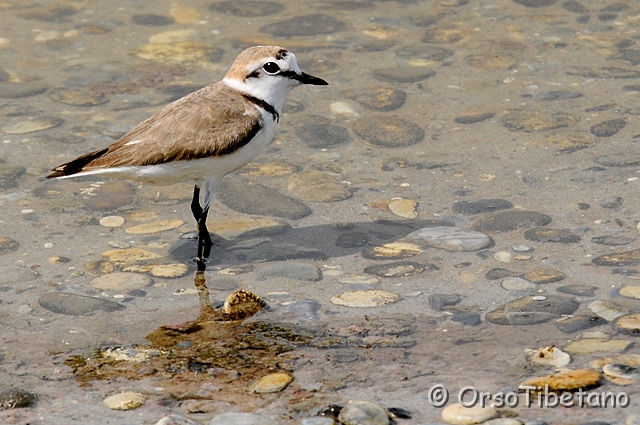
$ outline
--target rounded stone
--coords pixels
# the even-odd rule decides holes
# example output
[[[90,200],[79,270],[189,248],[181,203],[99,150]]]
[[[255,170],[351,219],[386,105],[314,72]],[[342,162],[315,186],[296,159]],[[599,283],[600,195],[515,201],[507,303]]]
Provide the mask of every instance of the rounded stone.
[[[227,412],[225,413],[219,414],[213,417],[206,425],[279,425],[279,423],[273,419],[255,414],[242,412]]]
[[[504,289],[510,291],[531,291],[536,287],[532,283],[526,280],[519,277],[512,276],[508,276],[500,282],[500,286]]]
[[[297,128],[295,132],[297,137],[301,140],[308,146],[315,149],[322,149],[334,147],[349,143],[352,139],[348,132],[344,127],[328,124],[306,124]]]
[[[162,257],[162,255],[154,253],[153,252],[137,248],[130,248],[126,249],[116,249],[107,251],[103,253],[103,256],[114,263],[121,265],[134,263],[157,259]]]
[[[353,124],[353,129],[358,136],[367,143],[375,146],[388,148],[403,147],[409,146],[421,142],[424,138],[424,131],[417,125],[403,119],[391,116],[368,116],[356,120]]]
[[[569,244],[581,242],[580,236],[567,229],[556,229],[541,227],[536,227],[527,230],[524,234],[525,239],[537,242],[549,242]]]
[[[104,227],[110,228],[114,228],[122,226],[125,222],[124,218],[120,216],[107,216],[100,219],[99,223]]]
[[[637,380],[640,376],[640,371],[638,368],[623,364],[615,363],[610,363],[603,366],[603,373],[608,376],[616,378],[629,379]]]
[[[512,0],[516,3],[526,7],[532,8],[536,8],[549,6],[555,4],[559,0]]]
[[[562,280],[566,277],[563,273],[552,269],[540,268],[528,272],[523,275],[523,278],[533,283],[539,284],[543,284],[557,282]]]
[[[143,274],[122,272],[114,272],[97,277],[90,282],[91,286],[98,289],[106,291],[123,292],[127,292],[134,289],[141,289],[147,287],[153,283],[150,277]]]
[[[393,278],[413,276],[422,272],[425,270],[425,265],[413,262],[396,262],[392,263],[369,266],[364,269],[365,273],[374,275],[380,277]]]
[[[564,351],[573,354],[588,354],[599,353],[620,352],[628,348],[632,343],[632,341],[624,340],[614,340],[599,338],[586,338],[570,342],[563,347]]]
[[[55,88],[48,94],[54,101],[75,106],[95,106],[107,103],[110,100],[105,96],[101,94],[92,94],[80,89],[62,88]]]
[[[568,294],[578,296],[590,297],[594,296],[595,291],[600,288],[596,286],[580,284],[568,284],[570,285],[565,285],[556,289],[558,290],[556,291]]]
[[[403,67],[399,67],[379,69],[373,71],[373,77],[380,81],[395,83],[416,83],[432,77],[436,74],[433,70],[428,68],[415,66],[405,66]]]
[[[28,117],[30,118],[16,120],[8,123],[0,128],[4,133],[13,134],[24,134],[46,130],[57,127],[62,124],[65,120],[55,117]]]
[[[492,112],[484,112],[482,113],[477,113],[458,116],[454,118],[454,122],[465,125],[478,123],[492,118],[496,115]]]
[[[283,372],[276,372],[278,373],[273,373],[260,378],[255,382],[251,386],[251,391],[257,393],[263,394],[266,393],[272,393],[279,392],[285,389],[289,384],[293,378],[290,374]]]
[[[529,296],[514,300],[507,303],[495,310],[486,314],[486,319],[492,323],[504,325],[528,325],[542,323],[558,318],[564,315],[570,315],[579,307],[579,303],[571,298],[553,295],[541,296],[543,297]]]
[[[623,119],[613,119],[611,120],[604,121],[595,125],[590,128],[590,132],[597,137],[610,137],[614,135],[626,126],[626,121]]]
[[[583,96],[581,93],[575,91],[567,90],[554,90],[550,91],[542,91],[537,93],[532,97],[536,100],[545,101],[553,101],[579,98]]]
[[[307,216],[312,213],[311,209],[301,201],[287,196],[276,190],[267,187],[258,183],[252,183],[228,176],[222,182],[217,191],[218,196],[223,203],[230,208],[241,213],[258,215],[271,216],[290,219],[299,219]]]
[[[555,129],[568,127],[578,121],[578,117],[567,113],[559,112],[531,111],[515,111],[507,114],[502,118],[502,123],[504,127],[511,131],[518,131],[531,132],[546,131]]]
[[[511,202],[501,199],[480,199],[482,200],[470,201],[456,201],[453,205],[453,211],[458,214],[473,215],[481,213],[491,213],[502,210],[513,208],[513,204]]]
[[[471,407],[466,406],[459,403],[453,403],[448,405],[442,410],[441,419],[445,422],[452,425],[470,425],[482,423],[498,416],[499,412],[494,408],[490,406],[483,406],[479,403]]]
[[[226,238],[236,238],[242,235],[242,237],[261,236],[272,236],[281,234],[291,227],[286,222],[268,217],[231,217],[229,218],[216,218],[208,221],[208,229],[216,235]]]
[[[518,210],[514,211],[501,211],[479,219],[472,226],[474,230],[481,232],[491,232],[498,233],[507,232],[523,228],[528,228],[536,226],[545,226],[551,222],[551,217],[545,214],[533,211],[523,211]]]
[[[9,252],[13,252],[17,250],[19,246],[18,242],[10,238],[2,236],[0,236],[0,254],[4,254]]]
[[[311,170],[296,174],[290,177],[287,183],[287,189],[305,201],[314,202],[334,202],[349,198],[353,195],[350,190],[333,176],[328,173],[320,171]]]
[[[513,254],[507,251],[498,251],[492,256],[495,260],[500,262],[507,263],[511,262],[513,259]]]
[[[166,220],[160,220],[155,222],[142,224],[125,229],[126,234],[145,234],[156,233],[169,230],[174,229],[184,224],[184,221],[177,219],[170,219]]]
[[[42,82],[33,81],[35,82],[30,82],[17,84],[13,83],[6,83],[0,84],[0,98],[10,99],[14,99],[35,96],[43,93],[50,88]]]
[[[368,401],[358,400],[349,400],[341,410],[338,419],[342,425],[387,425],[390,423],[387,411],[379,405]]]
[[[608,321],[611,321],[630,312],[628,309],[610,300],[595,300],[588,305],[589,309],[595,314],[603,318]]]
[[[140,406],[145,402],[145,398],[142,394],[137,392],[125,391],[108,397],[103,400],[103,404],[107,407],[114,410],[131,410],[136,408]]]
[[[606,254],[595,258],[591,261],[596,265],[605,266],[626,267],[635,266],[640,264],[640,250],[632,250],[618,253]]]
[[[127,182],[119,180],[109,180],[103,184],[89,187],[83,194],[81,191],[82,200],[84,205],[91,210],[108,211],[117,209],[130,203],[133,199],[133,187]]]
[[[303,36],[314,36],[330,34],[346,30],[349,26],[344,22],[324,14],[309,14],[295,17],[287,20],[275,22],[261,27],[258,31],[277,37],[287,38]]]
[[[591,369],[579,369],[575,370],[569,370],[563,371],[547,376],[531,378],[521,382],[518,388],[525,389],[533,387],[539,391],[544,391],[547,386],[549,391],[571,391],[581,389],[588,389],[598,385],[600,381],[601,377],[598,371]]]
[[[603,155],[595,158],[595,162],[601,165],[612,167],[634,167],[640,165],[640,154],[630,151],[632,152],[626,152],[614,154]]]
[[[488,236],[482,233],[476,231],[445,226],[436,226],[434,227],[425,227],[409,234],[403,239],[406,241],[441,249],[452,252],[458,251],[463,252],[476,251],[485,248],[493,243],[492,239]]]
[[[435,46],[423,44],[410,44],[408,45],[404,45],[393,52],[398,57],[405,59],[413,63],[417,62],[422,64],[426,64],[430,62],[441,62],[455,54],[453,50]]]
[[[620,295],[631,298],[640,299],[640,286],[634,285],[632,285],[628,286],[622,287],[619,293]]]
[[[189,270],[189,266],[187,264],[179,263],[175,263],[173,264],[160,264],[149,266],[149,272],[151,276],[163,278],[177,278],[183,276],[187,274]]]
[[[342,248],[352,248],[364,246],[368,244],[369,240],[369,236],[367,233],[358,231],[348,231],[341,234],[335,241],[335,245]]]
[[[388,203],[388,208],[394,215],[405,218],[410,219],[414,219],[418,218],[418,213],[416,210],[418,203],[417,201],[410,199],[393,199]]]
[[[373,289],[375,290],[362,290],[346,291],[332,297],[330,301],[334,304],[348,307],[365,308],[370,308],[392,303],[396,302],[401,298],[398,294],[390,291]]]
[[[9,389],[4,391],[0,392],[0,410],[31,407],[35,405],[37,401],[38,397],[36,394],[28,392],[24,390],[18,389]]]
[[[258,273],[263,276],[274,276],[288,278],[297,280],[314,282],[322,280],[322,271],[317,267],[311,264],[292,261],[287,261],[285,262],[275,262],[267,264],[258,269]]]
[[[511,55],[507,54],[495,53],[495,52],[490,55],[482,54],[475,54],[465,57],[465,61],[468,66],[479,70],[490,71],[502,71],[512,69],[517,63],[517,59]]]
[[[375,87],[369,87],[368,89],[360,92],[357,92],[353,90],[348,90],[343,93],[346,97],[357,102],[366,108],[376,111],[383,112],[393,111],[402,107],[406,100],[407,93],[397,88]]]
[[[141,46],[133,50],[131,53],[141,58],[154,62],[158,62],[173,65],[195,65],[208,67],[221,61],[224,51],[210,44],[204,43],[183,41],[181,42],[154,43]]]
[[[640,313],[630,313],[618,317],[614,320],[613,324],[614,328],[615,328],[623,333],[631,335],[640,336]]]
[[[385,259],[401,259],[411,257],[420,254],[423,250],[417,245],[412,243],[400,242],[393,242],[385,245],[373,247],[362,252],[363,257],[369,259],[376,259],[380,260]]]
[[[285,10],[285,6],[280,3],[269,1],[245,0],[236,0],[232,1],[226,1],[213,3],[209,6],[209,10],[222,13],[228,14],[239,17],[252,17],[273,15],[281,13]]]
[[[91,297],[65,292],[52,291],[42,294],[38,300],[40,305],[44,308],[55,313],[71,315],[83,315],[99,311],[111,312],[125,309],[126,307],[119,303],[102,298]]]
[[[591,242],[602,245],[611,246],[619,246],[628,245],[632,244],[635,240],[635,238],[627,237],[616,235],[605,235],[591,238]]]

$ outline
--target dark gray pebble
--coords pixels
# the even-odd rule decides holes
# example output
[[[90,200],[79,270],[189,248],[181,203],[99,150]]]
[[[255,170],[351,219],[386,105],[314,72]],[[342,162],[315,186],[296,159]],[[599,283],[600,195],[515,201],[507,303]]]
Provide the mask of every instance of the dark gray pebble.
[[[612,167],[634,167],[640,165],[640,153],[630,152],[624,152],[622,153],[612,154],[600,156],[595,158],[595,162],[601,165]]]
[[[622,205],[623,199],[622,197],[617,196],[615,197],[607,198],[599,202],[599,205],[603,208],[611,210],[615,210],[617,209]]]
[[[0,410],[5,410],[7,409],[33,407],[36,404],[38,397],[37,395],[24,390],[16,389],[11,389],[0,392]]]
[[[407,96],[406,92],[396,88],[376,87],[370,87],[365,90],[361,91],[348,90],[343,93],[346,97],[357,102],[367,108],[376,111],[386,112],[398,109],[403,106]]]
[[[461,323],[470,326],[478,326],[481,322],[481,318],[480,314],[474,313],[463,312],[459,313],[455,313],[451,316],[450,320],[452,321]]]
[[[560,330],[565,333],[569,334],[581,331],[609,323],[606,320],[598,316],[592,316],[576,315],[569,318],[563,318],[554,322],[555,326]]]
[[[232,1],[226,1],[214,3],[209,6],[209,10],[216,12],[224,13],[239,17],[252,17],[274,15],[282,12],[285,10],[285,6],[280,3],[269,1],[245,0],[236,0]]]
[[[611,246],[615,246],[628,245],[632,243],[636,240],[635,238],[627,237],[619,235],[606,235],[602,236],[594,237],[590,240],[597,244]]]
[[[350,248],[361,247],[367,245],[369,241],[369,235],[366,233],[358,231],[347,231],[339,236],[336,240],[335,245],[344,248]]]
[[[138,14],[132,16],[132,21],[138,25],[149,26],[167,26],[172,24],[176,22],[172,18],[160,15],[154,14]]]
[[[511,271],[506,269],[500,268],[493,268],[488,271],[484,277],[488,280],[498,280],[507,277],[517,276],[521,274],[520,272]]]
[[[389,116],[367,116],[356,120],[353,124],[353,128],[356,134],[367,143],[376,146],[389,148],[398,147],[406,147],[418,143],[424,139],[424,131],[420,127],[413,123],[397,117]]]
[[[435,75],[435,71],[429,68],[409,66],[388,68],[374,70],[373,77],[380,81],[398,83],[416,83],[427,79]]]
[[[555,4],[558,0],[512,0],[516,3],[523,6],[531,8],[545,7],[548,6]]]
[[[8,164],[4,163],[0,163],[0,191],[8,190],[14,188],[18,186],[20,177],[25,173],[26,169],[23,167],[16,165]]]
[[[573,243],[577,243],[581,241],[581,237],[570,230],[566,229],[556,229],[541,227],[537,227],[526,230],[524,234],[525,239],[537,242],[549,242],[569,244]]]
[[[623,119],[612,119],[597,124],[591,127],[590,130],[591,133],[598,137],[609,137],[614,135],[626,126],[626,121]]]
[[[275,22],[264,26],[259,29],[260,32],[269,34],[275,37],[280,37],[287,38],[303,36],[313,36],[331,34],[346,30],[348,27],[347,23],[339,20],[328,15],[322,14],[312,14],[308,15],[298,16],[287,20]]]
[[[627,62],[634,66],[640,64],[640,50],[636,49],[622,49],[615,54],[610,57],[613,59],[618,60],[622,60]]]
[[[329,148],[349,143],[352,139],[346,128],[334,125],[324,124],[309,124],[298,127],[295,132],[297,136],[308,146],[312,148],[319,149]]]
[[[600,12],[620,12],[625,11],[629,9],[629,5],[624,3],[615,3],[606,6],[601,9],[600,8]]]
[[[460,116],[456,117],[453,121],[459,124],[472,124],[484,121],[493,118],[496,114],[492,112],[487,112],[485,113],[479,113]]]
[[[532,97],[536,100],[547,101],[552,101],[568,99],[573,99],[582,97],[582,94],[578,92],[565,90],[557,90],[555,91],[543,91],[536,94]]]
[[[579,303],[574,299],[566,297],[552,295],[536,296],[528,296],[511,301],[486,315],[486,319],[492,323],[503,325],[529,325],[547,322],[565,315],[570,315],[579,307]]]
[[[533,211],[501,211],[477,220],[473,225],[473,230],[484,232],[492,232],[496,233],[507,232],[522,228],[528,228],[536,226],[545,226],[551,222],[551,217],[545,214]]]
[[[125,305],[102,298],[92,297],[65,292],[52,291],[42,294],[39,299],[39,304],[44,308],[55,313],[71,315],[75,316],[88,314],[97,311],[111,312],[126,309]]]
[[[497,211],[513,208],[513,204],[511,202],[501,199],[480,199],[482,200],[468,201],[457,201],[453,203],[453,212],[460,214],[472,215],[482,213],[491,213]]]
[[[31,82],[29,83],[4,83],[0,84],[0,98],[11,98],[11,99],[28,97],[37,95],[43,93],[49,89],[49,87],[43,83],[39,82]]]
[[[229,176],[222,181],[218,190],[218,194],[222,202],[231,209],[247,214],[264,215],[292,219],[299,219],[310,215],[312,212],[310,208],[299,200],[289,197],[274,189],[269,188],[258,183],[249,182],[241,179]]]
[[[601,13],[599,14],[598,15],[598,19],[601,21],[605,22],[612,21],[618,18],[618,14],[614,13]]]
[[[598,288],[597,286],[588,285],[580,284],[570,284],[557,288],[558,292],[566,293],[572,295],[579,296],[592,297]]]
[[[566,10],[573,13],[583,14],[588,13],[588,10],[579,2],[575,0],[570,0],[563,3],[562,7]]]
[[[592,260],[593,263],[597,265],[604,266],[625,267],[636,266],[640,264],[640,250],[631,250],[622,252],[602,255],[597,257]]]
[[[456,294],[443,294],[437,293],[435,294],[430,294],[428,298],[428,302],[431,309],[435,311],[443,311],[445,307],[449,306],[453,306],[457,304],[461,301],[461,297]]]

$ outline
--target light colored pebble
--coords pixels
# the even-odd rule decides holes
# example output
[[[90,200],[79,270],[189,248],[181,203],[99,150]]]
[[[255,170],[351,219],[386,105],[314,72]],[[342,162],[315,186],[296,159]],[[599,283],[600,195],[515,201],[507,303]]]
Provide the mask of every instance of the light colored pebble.
[[[448,404],[442,411],[441,417],[444,422],[454,425],[470,425],[485,422],[498,416],[498,412],[495,408],[488,406],[483,407],[479,404],[477,404],[472,407],[466,407],[459,403]]]
[[[630,286],[626,286],[621,289],[619,293],[623,296],[633,298],[640,299],[640,286],[632,285]]]
[[[617,378],[636,380],[640,377],[640,373],[639,369],[625,364],[612,363],[606,364],[603,368],[603,373],[609,376]]]
[[[396,293],[384,290],[372,289],[374,290],[360,290],[346,291],[331,298],[333,304],[351,307],[365,308],[381,306],[382,305],[397,302],[401,297]]]
[[[172,264],[160,264],[151,266],[149,271],[151,275],[155,277],[168,278],[175,278],[183,276],[187,274],[189,270],[188,265],[181,263],[174,263]]]
[[[497,418],[493,419],[483,422],[483,425],[522,425],[523,423],[519,420],[514,418],[510,418],[506,417],[507,418]]]
[[[144,234],[155,233],[169,230],[174,229],[184,224],[184,221],[177,219],[171,220],[160,220],[155,222],[142,224],[125,229],[125,232],[129,234]]]
[[[107,216],[100,219],[99,223],[104,227],[110,228],[114,228],[122,226],[125,222],[124,218],[120,216]]]
[[[531,290],[535,288],[535,284],[532,283],[524,279],[517,277],[512,276],[504,278],[501,282],[500,285],[503,289],[511,291],[522,291]]]
[[[535,387],[535,389],[540,390],[548,388],[551,391],[572,391],[583,388],[589,388],[595,386],[600,382],[601,376],[598,371],[591,369],[579,369],[575,370],[563,370],[551,375],[531,378],[521,382],[518,387],[521,389],[526,389],[529,387]]]
[[[142,261],[151,260],[157,259],[162,257],[162,255],[154,253],[153,252],[137,248],[132,248],[128,249],[116,249],[107,251],[103,253],[104,257],[117,264],[127,264],[134,263]]]
[[[506,251],[497,251],[493,256],[493,258],[497,261],[505,263],[511,262],[513,260],[513,256],[510,252]]]
[[[389,418],[385,409],[378,405],[372,402],[361,400],[349,400],[340,412],[338,419],[341,424],[348,425],[389,425]]]
[[[465,251],[476,251],[484,248],[492,243],[491,238],[485,234],[471,230],[458,228],[450,226],[437,226],[433,227],[426,227],[413,232],[407,235],[403,240],[412,242],[418,244],[441,249],[452,252]]]
[[[336,102],[331,104],[330,105],[330,110],[332,114],[336,115],[340,115],[354,117],[359,115],[353,108],[352,106],[345,102]]]
[[[158,421],[155,425],[199,425],[199,424],[185,417],[181,416],[177,414],[169,414]]]
[[[551,366],[557,368],[563,367],[569,364],[571,360],[571,358],[569,354],[554,346],[547,346],[549,347],[544,347],[534,350],[527,350],[527,357],[532,364],[543,366]]]
[[[301,421],[300,425],[334,425],[337,423],[332,419],[334,418],[326,417],[319,416],[317,417],[306,418]]]
[[[338,278],[338,282],[348,284],[369,284],[371,285],[379,283],[379,279],[375,276],[362,274],[350,273],[342,275]]]
[[[145,397],[141,393],[135,392],[125,391],[108,397],[103,400],[103,404],[107,407],[114,410],[129,410],[134,409],[142,405],[145,401]]]
[[[141,289],[152,284],[152,281],[150,277],[146,275],[136,273],[118,272],[111,273],[102,275],[92,280],[90,284],[95,288],[106,291],[121,292],[126,292],[135,289]]]
[[[279,392],[285,389],[293,379],[292,376],[287,373],[283,372],[277,372],[265,376],[259,379],[251,385],[251,391],[258,393],[272,393]]]
[[[628,340],[614,340],[598,338],[589,338],[587,339],[582,339],[571,342],[564,346],[563,350],[572,354],[588,354],[602,352],[620,352],[624,350],[632,344],[632,341]]]
[[[405,218],[412,219],[418,218],[418,213],[416,210],[418,203],[417,201],[409,199],[395,199],[388,203],[388,208],[394,215]]]
[[[629,313],[629,310],[624,307],[617,304],[609,300],[597,300],[590,303],[588,307],[593,313],[603,318],[608,321],[612,321],[621,316]]]
[[[527,245],[514,245],[510,248],[515,252],[522,253],[528,253],[533,252],[534,249],[531,247]]]

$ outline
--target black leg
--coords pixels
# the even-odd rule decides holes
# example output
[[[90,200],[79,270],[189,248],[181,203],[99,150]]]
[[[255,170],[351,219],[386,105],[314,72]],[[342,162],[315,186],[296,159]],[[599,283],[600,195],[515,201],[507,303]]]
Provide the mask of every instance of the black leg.
[[[205,259],[209,257],[213,243],[211,239],[210,235],[206,226],[206,221],[209,209],[208,207],[203,209],[200,204],[199,196],[200,194],[200,188],[196,185],[194,189],[193,197],[191,207],[192,212],[197,224],[197,235],[198,235],[196,264],[199,271],[204,271],[206,267]]]

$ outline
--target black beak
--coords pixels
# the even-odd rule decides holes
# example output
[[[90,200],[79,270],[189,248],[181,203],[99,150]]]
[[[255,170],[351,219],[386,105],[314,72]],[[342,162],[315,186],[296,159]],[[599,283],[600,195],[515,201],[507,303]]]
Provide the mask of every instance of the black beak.
[[[301,72],[301,74],[300,75],[296,74],[295,79],[299,81],[303,84],[316,85],[328,85],[328,82],[320,78]]]

